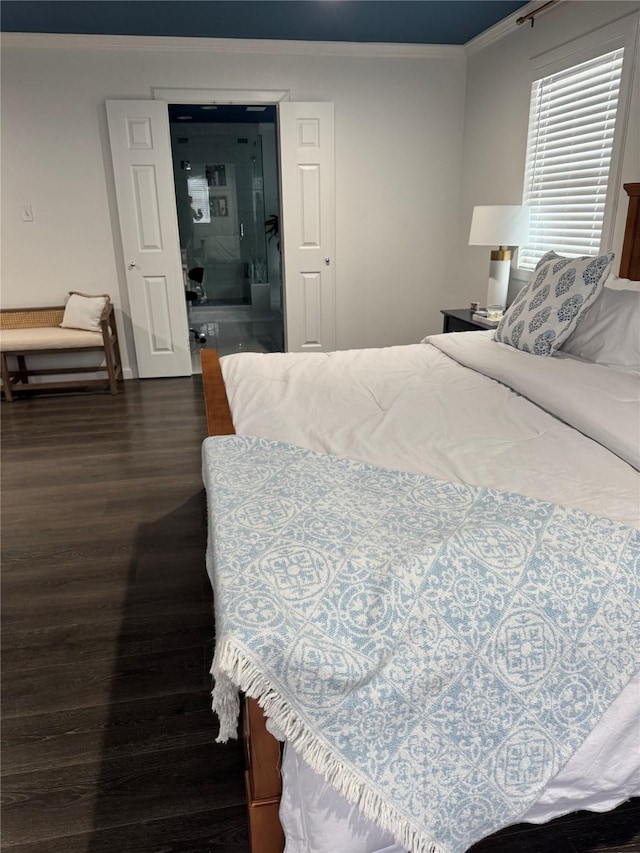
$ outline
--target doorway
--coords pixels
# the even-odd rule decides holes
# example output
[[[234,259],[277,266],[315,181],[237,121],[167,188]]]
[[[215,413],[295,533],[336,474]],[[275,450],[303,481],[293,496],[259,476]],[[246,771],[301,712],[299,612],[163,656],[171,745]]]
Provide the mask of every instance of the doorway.
[[[188,260],[181,264],[168,105],[189,103],[190,90],[178,90],[184,97],[170,98],[172,90],[156,90],[154,100],[109,100],[105,102],[112,158],[123,261],[122,273],[127,292],[138,376],[142,378],[191,375],[192,369],[186,295],[190,285]],[[261,105],[277,104],[277,145],[280,174],[279,192],[276,168],[273,179],[279,214],[279,238],[269,230],[267,240],[267,267],[270,272],[275,252],[276,272],[268,283],[281,294],[279,316],[284,321],[284,345],[289,352],[329,352],[336,349],[336,281],[335,272],[334,105],[330,102],[287,102],[270,94]],[[218,106],[213,97],[228,99],[232,93],[210,90],[211,100],[205,105],[203,90],[198,90],[197,99],[190,104]],[[265,93],[252,90],[244,102],[262,103]],[[264,168],[264,200],[269,172]],[[265,208],[267,221],[271,221],[269,208]],[[282,266],[280,262],[279,241],[282,249]]]
[[[220,355],[244,351],[279,352],[284,351],[284,334],[280,240],[280,212],[276,107],[269,105],[256,105],[169,104],[168,109],[181,258],[187,303],[193,372],[200,372],[199,350],[203,347],[216,348]]]

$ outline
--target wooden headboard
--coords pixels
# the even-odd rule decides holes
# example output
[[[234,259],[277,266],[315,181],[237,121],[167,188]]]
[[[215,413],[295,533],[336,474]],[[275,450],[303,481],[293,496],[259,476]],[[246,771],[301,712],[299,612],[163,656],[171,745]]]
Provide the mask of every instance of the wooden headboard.
[[[619,277],[626,278],[636,281],[640,279],[640,183],[628,183],[623,186],[629,197],[628,210],[620,266]]]

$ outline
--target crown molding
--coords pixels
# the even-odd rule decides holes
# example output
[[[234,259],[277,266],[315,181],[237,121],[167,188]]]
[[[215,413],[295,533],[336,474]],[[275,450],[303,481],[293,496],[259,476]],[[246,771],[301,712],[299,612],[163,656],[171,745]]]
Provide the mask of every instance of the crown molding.
[[[244,53],[268,55],[288,55],[385,58],[445,59],[464,59],[466,47],[455,45],[296,41],[282,40],[194,38],[176,37],[96,35],[75,34],[2,33],[2,47],[11,47],[61,49],[125,50],[138,51],[196,51],[226,53]]]
[[[162,87],[152,87],[152,95],[154,100],[161,100],[175,104],[188,104],[192,103],[199,104],[274,104],[290,100],[290,90],[249,90],[219,89],[170,88]]]
[[[541,6],[544,0],[533,0],[507,17],[465,44],[464,47],[465,55],[472,55],[495,43],[521,26],[516,23],[518,19],[531,13]],[[565,0],[558,0],[559,5]]]

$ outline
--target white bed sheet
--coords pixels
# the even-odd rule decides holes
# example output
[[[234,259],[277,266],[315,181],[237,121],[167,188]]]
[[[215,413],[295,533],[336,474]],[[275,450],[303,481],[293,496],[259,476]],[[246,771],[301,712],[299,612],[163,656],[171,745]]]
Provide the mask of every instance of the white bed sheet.
[[[633,461],[640,445],[640,388],[635,377],[578,361],[561,368],[557,381],[554,374],[559,360],[545,359],[543,378],[537,368],[541,360],[489,341],[492,333],[434,336],[432,343],[372,350],[358,350],[321,354],[245,354],[223,358],[221,363],[236,432],[285,442],[382,466],[511,491],[573,507],[640,527],[640,475],[630,464],[603,445]],[[639,705],[640,681],[637,676],[624,690],[581,747],[523,819],[540,823],[578,808],[606,811],[640,790]],[[392,838],[369,824],[288,747],[283,768],[284,791],[280,814],[287,837],[286,853],[400,853]],[[497,348],[508,351],[491,366]],[[512,379],[520,394],[502,384]],[[486,376],[497,370],[500,383]],[[461,363],[437,349],[439,344]],[[558,419],[564,417],[582,433]],[[556,416],[533,403],[536,399]]]

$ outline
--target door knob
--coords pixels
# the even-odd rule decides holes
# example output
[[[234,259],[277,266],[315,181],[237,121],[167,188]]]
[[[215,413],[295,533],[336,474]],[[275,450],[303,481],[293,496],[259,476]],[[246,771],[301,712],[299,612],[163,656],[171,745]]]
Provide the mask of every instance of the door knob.
[[[330,258],[328,257],[327,256],[324,260],[326,266],[329,266],[330,264]]]
[[[133,261],[129,263],[128,268],[130,269],[134,269],[136,266],[136,262]]]

